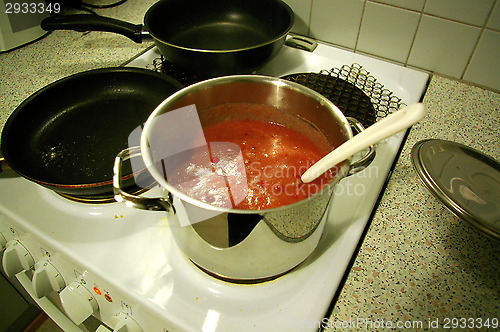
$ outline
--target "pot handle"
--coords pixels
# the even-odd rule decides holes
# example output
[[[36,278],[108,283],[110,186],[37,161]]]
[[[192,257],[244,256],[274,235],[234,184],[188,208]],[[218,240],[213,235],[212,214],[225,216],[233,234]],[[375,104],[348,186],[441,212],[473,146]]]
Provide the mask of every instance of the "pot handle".
[[[41,28],[46,31],[63,30],[71,30],[83,32],[88,31],[102,31],[120,34],[129,38],[137,43],[140,43],[148,37],[150,37],[149,32],[145,31],[142,24],[134,24],[112,18],[86,14],[76,14],[72,15],[68,15],[48,17],[41,21]]]
[[[134,157],[140,156],[141,152],[139,147],[131,147],[121,151],[116,157],[115,159],[113,171],[113,184],[115,201],[124,202],[127,206],[131,206],[140,209],[152,211],[163,211],[175,213],[175,210],[170,199],[160,198],[154,198],[142,197],[125,192],[121,187],[122,173],[122,168],[123,162]]]
[[[375,157],[376,153],[375,147],[372,143],[368,149],[369,149],[368,153],[364,156],[351,164],[348,172],[348,176],[353,175],[363,170],[371,164]],[[364,126],[357,119],[350,117],[346,117],[349,123],[356,133],[356,134],[361,132],[365,130]]]
[[[299,49],[305,50],[306,51],[313,52],[316,48],[318,46],[318,42],[315,40],[311,38],[306,37],[297,35],[295,36],[296,35],[288,37],[287,38],[285,42],[285,45]]]

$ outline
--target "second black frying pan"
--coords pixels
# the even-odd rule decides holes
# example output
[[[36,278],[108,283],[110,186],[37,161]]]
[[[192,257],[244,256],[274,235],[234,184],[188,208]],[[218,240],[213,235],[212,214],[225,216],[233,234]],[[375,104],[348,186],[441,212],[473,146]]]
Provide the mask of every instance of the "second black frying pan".
[[[89,71],[70,76],[44,87],[20,104],[8,119],[2,132],[1,149],[7,164],[18,173],[26,178],[60,193],[83,197],[113,197],[112,179],[114,159],[117,153],[128,146],[128,141],[132,131],[145,122],[156,106],[173,93],[181,88],[181,84],[169,77],[149,70],[136,68],[109,68]],[[130,169],[127,186],[134,186],[131,168]]]
[[[290,7],[280,0],[161,0],[154,4],[145,14],[144,25],[125,22],[110,18],[91,15],[73,15],[45,18],[40,26],[46,30],[107,31],[121,34],[137,42],[141,42],[145,36],[151,36],[162,55],[175,64],[195,72],[213,76],[249,73],[261,67],[275,55],[283,46],[286,36],[293,26],[294,14]]]

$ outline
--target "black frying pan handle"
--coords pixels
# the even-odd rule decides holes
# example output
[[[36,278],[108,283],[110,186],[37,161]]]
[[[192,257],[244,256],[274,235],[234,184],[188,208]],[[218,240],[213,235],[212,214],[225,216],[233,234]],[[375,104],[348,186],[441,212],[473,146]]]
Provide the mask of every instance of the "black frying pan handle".
[[[41,23],[41,28],[46,31],[61,30],[88,31],[101,31],[117,33],[127,37],[136,42],[141,44],[144,34],[142,24],[134,24],[111,18],[93,15],[83,14],[75,14],[73,15],[68,15],[49,17],[44,19]]]

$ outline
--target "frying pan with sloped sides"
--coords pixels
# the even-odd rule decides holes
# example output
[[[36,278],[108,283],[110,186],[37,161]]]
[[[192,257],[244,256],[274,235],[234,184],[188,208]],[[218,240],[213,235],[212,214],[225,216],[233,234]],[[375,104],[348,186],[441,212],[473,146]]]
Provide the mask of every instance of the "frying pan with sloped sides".
[[[160,0],[148,9],[144,18],[144,25],[131,23],[107,17],[81,14],[50,17],[43,20],[40,27],[45,30],[105,31],[121,34],[139,43],[146,38],[152,38],[163,56],[170,61],[181,67],[210,76],[250,73],[260,68],[273,57],[283,46],[287,35],[292,28],[295,16],[290,7],[280,0]]]
[[[7,164],[15,171],[24,177],[60,193],[83,197],[113,197],[112,179],[114,158],[120,151],[128,146],[128,139],[132,131],[145,122],[156,106],[173,93],[183,86],[168,76],[144,69],[134,68],[108,68],[88,71],[64,78],[41,89],[21,103],[8,119],[2,132],[1,149]],[[131,166],[126,173],[126,188],[135,186]]]

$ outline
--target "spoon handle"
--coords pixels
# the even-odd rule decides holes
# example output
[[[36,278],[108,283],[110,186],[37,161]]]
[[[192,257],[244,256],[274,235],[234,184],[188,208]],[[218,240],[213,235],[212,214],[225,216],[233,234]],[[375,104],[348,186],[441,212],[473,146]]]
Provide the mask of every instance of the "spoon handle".
[[[312,181],[332,167],[373,144],[378,142],[408,128],[422,119],[427,113],[423,103],[416,103],[403,108],[397,111],[371,126],[359,134],[350,139],[325,156],[308,169],[301,177],[302,182],[307,183]]]

